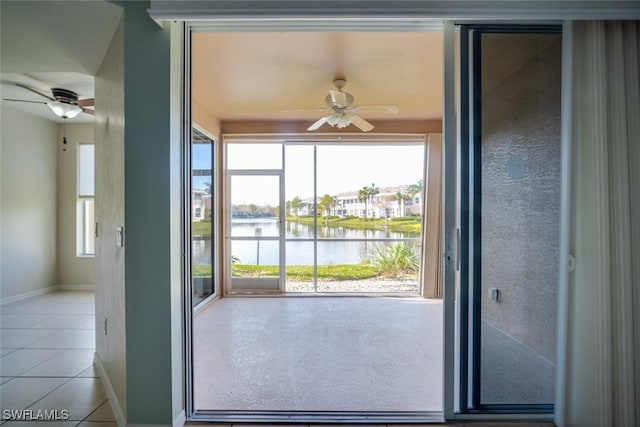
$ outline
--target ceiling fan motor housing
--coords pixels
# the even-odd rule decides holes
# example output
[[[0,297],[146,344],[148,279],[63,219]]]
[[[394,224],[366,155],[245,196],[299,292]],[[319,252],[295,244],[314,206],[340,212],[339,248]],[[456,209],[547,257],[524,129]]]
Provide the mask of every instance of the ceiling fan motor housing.
[[[343,110],[352,106],[354,101],[354,97],[349,93],[345,92],[341,92],[346,96],[346,103],[343,105],[335,103],[332,98],[330,94],[325,97],[325,102],[328,107],[335,110],[338,109],[338,110],[342,109]]]
[[[53,96],[57,101],[70,104],[76,104],[78,100],[78,95],[74,92],[66,89],[60,88],[53,88],[52,91]]]

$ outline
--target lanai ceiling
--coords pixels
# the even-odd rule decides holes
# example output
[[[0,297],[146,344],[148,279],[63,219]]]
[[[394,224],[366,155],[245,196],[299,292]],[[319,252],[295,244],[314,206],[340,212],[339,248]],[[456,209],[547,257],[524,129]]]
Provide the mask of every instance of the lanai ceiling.
[[[334,89],[332,80],[337,77],[346,78],[347,84],[344,89],[355,97],[355,103],[359,105],[397,105],[401,111],[398,115],[380,114],[363,116],[369,119],[440,119],[442,114],[442,34],[437,32],[419,33],[386,32],[380,33],[358,32],[238,33],[195,33],[193,37],[193,99],[219,120],[264,120],[315,119],[322,114],[317,112],[283,113],[284,110],[325,108],[324,99],[329,89]]]

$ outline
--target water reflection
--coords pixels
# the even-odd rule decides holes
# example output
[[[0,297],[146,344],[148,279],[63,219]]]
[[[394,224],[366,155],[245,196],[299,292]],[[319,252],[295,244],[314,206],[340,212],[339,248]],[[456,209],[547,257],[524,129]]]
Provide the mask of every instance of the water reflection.
[[[318,240],[317,245],[318,264],[356,264],[369,257],[374,247],[390,245],[394,242],[333,241],[326,241]],[[287,239],[294,239],[286,242],[286,259],[287,265],[312,265],[314,257],[313,252],[314,246],[312,242],[297,242],[295,239],[313,239],[313,225],[302,224],[295,222],[286,222],[284,227]],[[232,254],[238,258],[241,264],[277,265],[279,261],[278,242],[261,240],[258,248],[258,240],[232,241]],[[385,230],[366,230],[324,226],[318,225],[318,239],[403,239],[416,237],[414,233],[407,233]],[[233,219],[231,233],[233,237],[255,237],[257,233],[265,237],[279,237],[279,224],[275,218]],[[192,254],[194,264],[211,264],[211,240],[202,240],[194,240]]]

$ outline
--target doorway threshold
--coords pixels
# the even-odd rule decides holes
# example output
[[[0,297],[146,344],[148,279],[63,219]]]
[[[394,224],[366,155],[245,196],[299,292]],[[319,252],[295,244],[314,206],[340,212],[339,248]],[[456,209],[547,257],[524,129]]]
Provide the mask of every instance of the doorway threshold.
[[[276,423],[299,424],[378,424],[382,425],[395,424],[425,424],[444,423],[443,413],[439,411],[409,412],[362,412],[322,411],[318,412],[312,411],[222,411],[204,410],[197,412],[188,419],[193,422],[238,423],[259,423],[272,424]]]

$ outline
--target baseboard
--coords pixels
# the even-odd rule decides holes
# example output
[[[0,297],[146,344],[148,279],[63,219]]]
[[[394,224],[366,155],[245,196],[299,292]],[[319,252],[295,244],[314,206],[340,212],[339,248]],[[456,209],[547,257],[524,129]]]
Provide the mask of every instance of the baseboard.
[[[0,299],[0,305],[3,305],[19,301],[25,299],[49,293],[56,291],[59,287],[48,287],[39,289],[10,297]]]
[[[95,291],[95,289],[94,285],[59,285],[56,290],[63,291]]]
[[[182,427],[185,425],[186,421],[186,414],[184,410],[182,410],[176,417],[173,422],[173,427]]]
[[[94,353],[94,364],[102,381],[104,387],[110,404],[119,427],[125,427],[127,426],[125,417],[114,389],[110,382],[108,375],[107,375],[103,365],[98,356],[97,353]]]

